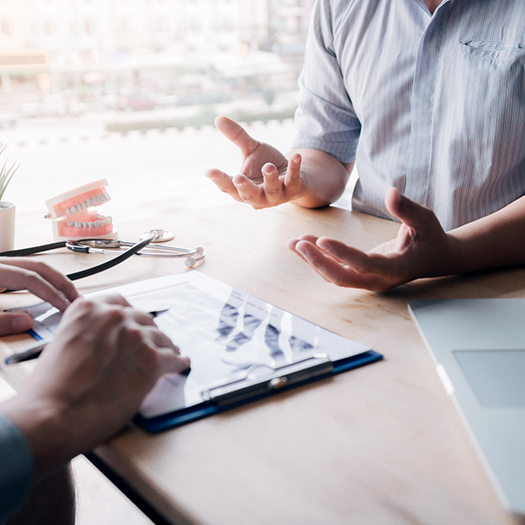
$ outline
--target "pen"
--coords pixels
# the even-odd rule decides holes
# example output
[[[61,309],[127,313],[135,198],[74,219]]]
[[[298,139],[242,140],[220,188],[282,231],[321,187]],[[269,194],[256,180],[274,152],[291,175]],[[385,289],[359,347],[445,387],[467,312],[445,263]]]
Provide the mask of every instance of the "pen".
[[[5,363],[8,365],[19,363],[38,358],[42,352],[46,345],[50,344],[52,341],[51,337],[47,339],[43,339],[29,346],[23,350],[12,355],[6,358]],[[164,309],[147,312],[154,318],[169,310],[169,307]]]

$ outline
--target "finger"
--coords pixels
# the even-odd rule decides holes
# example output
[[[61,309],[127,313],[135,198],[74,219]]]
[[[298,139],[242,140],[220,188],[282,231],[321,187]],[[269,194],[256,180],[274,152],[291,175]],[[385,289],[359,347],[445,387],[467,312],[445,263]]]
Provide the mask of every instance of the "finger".
[[[336,240],[325,238],[321,238],[317,240],[316,245],[326,254],[340,262],[347,265],[360,274],[378,274],[384,271],[384,264],[381,264],[385,257],[375,257],[355,248],[348,246],[341,242]]]
[[[235,186],[241,200],[255,208],[265,207],[267,204],[266,198],[264,194],[264,190],[259,186],[253,183],[250,179],[243,175],[237,175],[231,180]]]
[[[72,281],[63,274],[43,262],[24,258],[16,258],[12,259],[6,258],[2,259],[1,263],[13,267],[23,268],[35,272],[49,283],[57,290],[61,292],[69,302],[72,302],[81,296],[80,295]]]
[[[296,250],[297,243],[301,242],[300,241],[299,239],[293,239],[289,241],[288,241],[286,245],[287,249],[291,251],[300,257],[303,261],[307,262],[306,260],[300,252]]]
[[[30,330],[32,326],[33,321],[32,317],[26,314],[12,313],[4,312],[6,313],[0,313],[0,336],[20,333]]]
[[[104,303],[110,305],[119,305],[125,307],[130,307],[132,306],[122,295],[114,293],[116,294],[107,294],[98,296],[91,298],[93,301],[98,302]]]
[[[206,177],[207,177],[214,182],[218,189],[234,198],[236,200],[240,202],[242,200],[239,196],[237,189],[233,183],[232,178],[225,173],[220,170],[216,169],[210,169],[205,172]]]
[[[154,343],[157,347],[162,348],[168,348],[172,350],[176,355],[180,355],[180,350],[178,346],[174,344],[172,340],[164,333],[155,327],[154,329],[147,329],[151,331],[151,336]]]
[[[301,170],[302,158],[300,154],[294,154],[290,160],[288,164],[287,171],[285,176],[284,183],[286,193],[290,199],[294,198],[300,191],[301,181],[300,174],[301,176]]]
[[[392,215],[411,228],[418,230],[434,224],[437,220],[433,212],[427,208],[416,203],[403,195],[395,188],[390,188],[385,195],[385,204],[388,210]]]
[[[289,250],[295,253],[300,257],[306,262],[306,260],[303,256],[296,248],[297,244],[301,241],[306,241],[311,243],[315,245],[318,238],[314,236],[309,234],[304,234],[295,239],[289,240],[286,246]]]
[[[294,248],[295,252],[323,278],[326,282],[331,282],[322,269],[322,264],[319,263],[321,257],[325,257],[321,253],[319,249],[314,244],[304,240],[298,239],[296,243]]]
[[[316,244],[318,237],[311,234],[303,234],[299,236],[299,239],[302,240],[309,242],[313,243],[311,244]]]
[[[181,357],[175,354],[172,349],[166,348],[162,348],[158,350],[159,366],[161,375],[169,373],[178,373],[186,371],[191,366],[191,362],[190,358],[186,357]]]
[[[385,254],[385,253],[371,251],[367,253],[334,240],[325,238],[322,238],[317,241],[317,245],[323,252],[336,260],[345,267],[352,271],[352,275],[348,274],[352,279],[352,286],[358,286],[377,291],[385,291],[407,280],[403,278],[404,271],[403,264],[403,257],[394,252]]]
[[[277,167],[273,163],[268,163],[263,166],[262,171],[263,176],[264,180],[264,192],[266,197],[270,203],[275,203],[283,201],[283,190]]]
[[[243,127],[233,120],[225,116],[220,116],[215,119],[215,124],[218,130],[229,140],[242,150],[243,156],[247,156],[255,150],[260,143],[250,136]]]
[[[352,269],[351,267],[345,266],[319,249],[319,247],[307,241],[301,241],[296,244],[296,249],[303,257],[306,262],[322,277],[327,281],[342,287],[348,287],[374,289],[380,286],[376,277],[377,276],[363,275]]]
[[[63,294],[37,273],[27,269],[18,267],[10,267],[6,264],[1,272],[0,287],[4,288],[8,288],[12,290],[27,290],[43,300],[49,303],[63,313],[70,304]]]
[[[152,315],[147,312],[141,311],[134,308],[126,308],[126,314],[135,322],[142,327],[156,327],[157,326]]]

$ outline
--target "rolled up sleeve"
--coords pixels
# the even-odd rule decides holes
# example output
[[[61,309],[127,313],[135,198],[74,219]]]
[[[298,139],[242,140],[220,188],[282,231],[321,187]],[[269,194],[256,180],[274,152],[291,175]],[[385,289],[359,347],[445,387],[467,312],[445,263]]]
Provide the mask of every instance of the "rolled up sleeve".
[[[343,76],[334,45],[334,31],[330,0],[320,0],[315,5],[305,51],[304,66],[298,81],[299,85],[298,106],[295,117],[296,132],[293,143],[293,148],[311,148],[320,150],[330,154],[342,162],[354,162],[361,129],[361,124],[355,112],[350,98],[345,87]]]

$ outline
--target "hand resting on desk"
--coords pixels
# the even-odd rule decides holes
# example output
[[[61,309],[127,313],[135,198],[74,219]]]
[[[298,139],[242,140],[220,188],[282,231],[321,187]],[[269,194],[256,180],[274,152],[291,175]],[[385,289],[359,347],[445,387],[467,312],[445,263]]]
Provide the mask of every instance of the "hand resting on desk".
[[[73,283],[66,276],[42,262],[27,258],[16,258],[2,257],[0,261],[0,289],[21,290],[26,289],[57,308],[62,312],[75,300],[80,296]],[[33,319],[24,313],[16,313],[0,312],[0,335],[5,335],[25,332],[31,328]]]

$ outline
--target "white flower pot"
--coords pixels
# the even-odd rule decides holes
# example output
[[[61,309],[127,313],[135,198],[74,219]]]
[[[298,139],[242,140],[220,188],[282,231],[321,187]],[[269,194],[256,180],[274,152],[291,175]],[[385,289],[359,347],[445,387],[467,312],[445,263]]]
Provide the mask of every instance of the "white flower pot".
[[[15,232],[15,212],[16,208],[14,204],[6,201],[0,201],[0,252],[11,250],[14,248]]]

